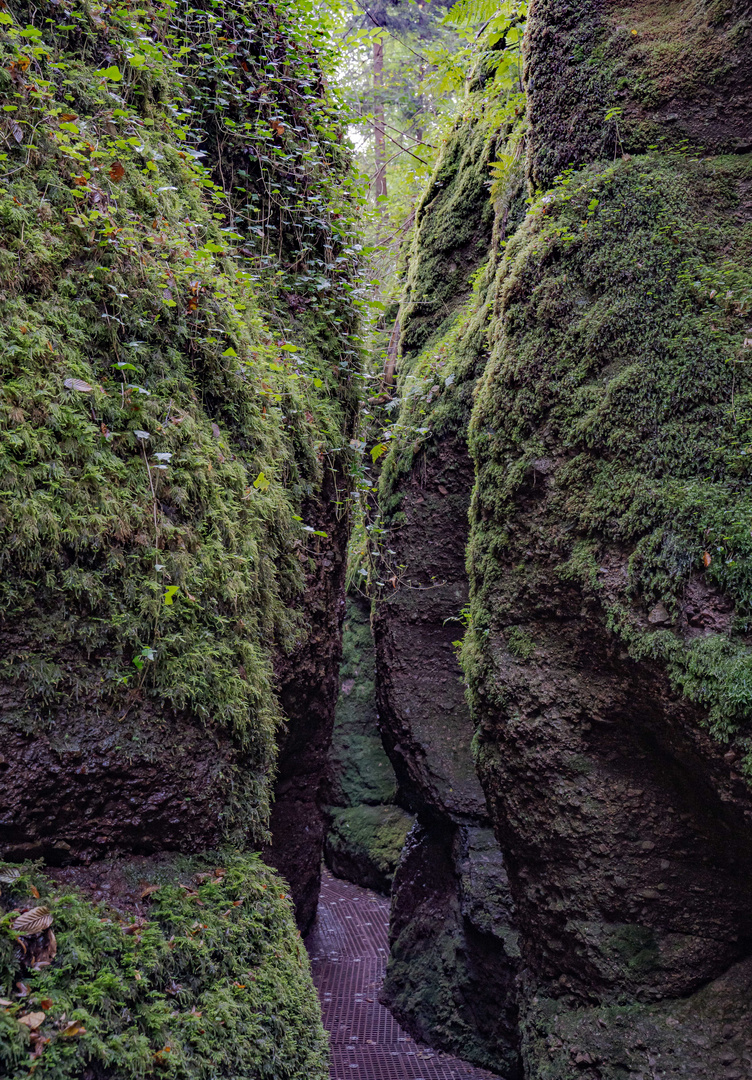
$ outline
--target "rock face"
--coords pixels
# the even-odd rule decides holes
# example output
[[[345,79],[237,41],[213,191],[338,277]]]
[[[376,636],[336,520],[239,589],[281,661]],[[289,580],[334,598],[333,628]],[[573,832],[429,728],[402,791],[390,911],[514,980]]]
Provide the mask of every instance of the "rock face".
[[[288,657],[278,655],[276,664],[280,702],[287,721],[279,743],[277,771],[270,821],[272,840],[265,850],[266,857],[289,881],[295,901],[297,923],[305,934],[316,916],[326,822],[324,807],[331,739],[339,685],[337,674],[340,660],[348,531],[337,512],[335,491],[346,489],[348,481],[339,468],[337,476],[327,475],[321,498],[309,505],[306,520],[315,522],[317,530],[326,534],[326,540],[319,539],[308,570],[306,590],[297,603],[308,625],[304,643]]]
[[[348,597],[343,636],[343,658],[340,670],[340,691],[336,709],[326,796],[328,827],[324,849],[325,860],[334,874],[368,888],[388,894],[406,836],[413,823],[413,816],[396,804],[397,784],[394,771],[382,745],[376,708],[374,647],[370,623],[370,603],[358,594]]]
[[[224,14],[224,52],[208,88],[197,58],[205,44],[205,12],[127,19],[119,8],[103,20],[75,0],[62,4],[16,4],[3,26],[1,92],[23,103],[16,128],[39,131],[34,147],[18,144],[0,192],[0,272],[3,356],[0,425],[2,580],[0,584],[0,851],[9,858],[43,858],[58,864],[133,853],[213,848],[228,840],[245,849],[267,840],[274,761],[281,741],[274,858],[293,881],[302,923],[311,919],[324,829],[314,802],[323,775],[335,701],[347,520],[334,506],[334,491],[347,491],[345,453],[334,453],[324,466],[328,438],[347,446],[357,406],[349,368],[334,376],[311,298],[295,292],[296,313],[290,313],[290,282],[276,295],[275,330],[262,316],[242,260],[254,254],[224,222],[207,190],[239,212],[250,188],[234,184],[235,158],[248,159],[249,144],[217,134],[219,104],[246,102],[270,40],[309,72],[317,66],[275,8],[239,4]],[[65,96],[71,71],[83,87],[71,130],[59,132],[40,111],[22,49],[37,10],[63,28],[39,61],[50,76],[50,93]],[[159,44],[150,62],[133,68],[115,119],[100,120],[102,78],[118,83],[139,34],[162,41],[169,31],[186,44],[176,60]],[[208,104],[204,127],[175,133],[167,97],[174,91]],[[69,176],[80,127],[104,142],[97,176]],[[327,176],[340,183],[346,172],[338,133],[318,125]],[[351,352],[352,313],[340,294],[337,356]],[[282,213],[282,249],[297,237],[292,205]],[[274,108],[292,114],[299,106],[281,87]],[[88,218],[69,215],[71,184]],[[328,103],[314,92],[304,126]]]
[[[457,843],[467,814],[484,813],[464,772],[454,787],[449,732],[463,706],[442,678],[450,654],[446,620],[464,605],[462,510],[472,494],[468,551],[471,601],[461,659],[470,690],[476,766],[508,878],[521,957],[517,987],[523,1073],[531,1080],[612,1080],[628,1076],[752,1076],[752,1055],[743,1035],[752,1011],[748,966],[752,930],[747,895],[752,873],[750,762],[749,539],[747,421],[752,385],[749,373],[752,218],[750,135],[752,28],[747,5],[531,3],[526,49],[527,128],[486,132],[488,155],[517,163],[493,186],[494,222],[489,224],[476,181],[478,125],[469,120],[446,151],[447,171],[421,207],[406,285],[404,345],[397,369],[401,416],[382,482],[381,502],[403,587],[381,598],[375,623],[383,684],[380,717],[398,776],[420,815],[395,881],[393,950],[387,987],[390,1003],[439,1041],[450,1027],[421,998],[431,925],[450,925],[462,903]],[[430,275],[457,266],[445,228],[440,242],[422,222],[456,204],[457,191],[478,191],[465,205],[489,256],[471,298],[461,295],[432,323]],[[521,205],[521,138],[526,141],[525,177],[540,191]],[[515,959],[498,951],[491,966],[501,986]],[[464,968],[454,979],[455,1002],[463,1000]],[[453,1022],[481,1026],[459,1007]],[[424,289],[430,314],[418,319]],[[684,137],[702,154],[682,151]],[[447,610],[452,587],[460,604]]]
[[[402,402],[400,423],[410,432],[423,428],[423,436],[397,438],[384,464],[379,497],[387,528],[379,577],[388,584],[374,605],[379,725],[399,782],[400,796],[418,816],[396,872],[392,893],[391,952],[383,993],[385,1002],[412,1034],[511,1078],[517,1075],[518,1055],[514,982],[518,959],[510,898],[500,853],[490,831],[485,801],[474,769],[471,746],[473,732],[455,643],[461,637],[468,592],[464,565],[468,507],[473,474],[465,439],[474,382],[485,358],[481,314],[476,311],[468,280],[490,248],[493,217],[484,176],[501,137],[479,125],[449,146],[416,216],[416,235],[408,266],[407,291],[400,315],[402,335],[397,392]]]
[[[646,151],[652,144],[678,145],[684,140],[713,154],[752,151],[752,117],[747,70],[749,59],[749,8],[745,0],[733,0],[647,3],[633,0],[618,5],[602,0],[539,0],[531,5],[526,44],[526,75],[530,128],[529,172],[537,188],[549,188],[557,174],[570,167]]]
[[[513,923],[514,909],[499,848],[491,830],[477,826],[460,826],[438,818],[424,822],[425,816],[410,832],[394,881],[390,927],[390,959],[381,997],[394,1014],[416,1037],[435,1045],[460,1049],[464,1058],[493,1069],[509,1080],[519,1077],[515,976],[519,955]]]
[[[346,285],[351,268],[338,258],[348,163],[302,15],[268,3],[96,7],[80,0],[15,0],[1,16],[0,97],[14,127],[0,178],[0,475],[0,899],[3,914],[49,900],[57,944],[48,923],[19,944],[11,917],[0,920],[0,1057],[4,1075],[17,1078],[32,1069],[67,1080],[137,1077],[163,1066],[186,1077],[326,1075],[326,1040],[285,882],[250,852],[267,842],[277,754],[281,743],[271,858],[291,877],[302,925],[313,916],[324,828],[317,805],[334,711],[348,523],[336,501],[348,495],[348,446],[356,413],[354,313]],[[255,221],[269,218],[263,195],[281,156],[297,164],[274,208],[273,257]],[[106,880],[109,870],[131,884],[126,906],[99,908],[85,881]],[[325,311],[295,268],[315,256],[331,287]],[[302,193],[310,183],[322,195],[315,233],[298,228]],[[73,899],[36,871],[40,858],[83,887]],[[24,1008],[49,996],[54,1011],[35,1025],[23,1021]],[[137,879],[151,857],[159,881]],[[278,154],[258,154],[258,139],[273,141]],[[20,979],[29,985],[27,1002],[15,1000]]]

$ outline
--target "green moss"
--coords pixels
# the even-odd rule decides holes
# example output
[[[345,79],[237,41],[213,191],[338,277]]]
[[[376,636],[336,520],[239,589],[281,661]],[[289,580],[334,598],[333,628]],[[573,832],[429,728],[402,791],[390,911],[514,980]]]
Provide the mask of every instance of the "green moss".
[[[263,835],[279,710],[273,686],[272,649],[290,650],[306,636],[297,608],[312,540],[302,513],[322,486],[327,451],[341,445],[353,402],[349,379],[348,304],[336,281],[329,317],[309,315],[292,330],[284,296],[260,275],[223,189],[195,157],[202,145],[214,159],[216,113],[193,115],[189,106],[204,99],[204,74],[195,58],[212,49],[217,80],[229,70],[212,29],[212,4],[185,17],[159,7],[137,19],[127,5],[96,14],[78,0],[39,10],[38,28],[23,29],[28,5],[14,4],[0,43],[0,91],[15,128],[0,178],[0,524],[0,620],[14,632],[0,665],[0,677],[11,690],[3,724],[64,734],[69,701],[85,702],[102,744],[136,736],[140,752],[160,757],[159,722],[179,717],[224,730],[243,756],[243,771],[227,778],[226,829]],[[302,80],[311,78],[315,66],[289,29],[292,13],[242,4],[223,10],[228,34],[258,23],[259,33],[243,33],[249,63],[265,62],[263,28],[270,17]],[[221,137],[229,155],[245,152],[246,127],[262,138],[262,115],[244,124],[227,102],[228,133]],[[325,130],[327,104],[311,94],[310,125]],[[308,128],[290,153],[312,152]],[[245,76],[233,59],[236,97]]]
[[[749,420],[752,386],[744,359],[752,291],[752,222],[741,206],[752,175],[750,156],[697,163],[677,155],[620,162],[604,170],[584,169],[537,202],[509,246],[497,279],[498,313],[492,328],[493,352],[480,388],[471,428],[471,443],[478,470],[469,563],[476,590],[466,664],[473,688],[488,682],[489,630],[512,620],[531,587],[529,554],[537,545],[556,553],[558,573],[606,608],[609,627],[621,636],[634,656],[660,656],[683,692],[709,706],[712,731],[723,740],[736,731],[746,738],[752,713],[746,685],[749,654],[745,639],[752,615]],[[727,632],[693,637],[685,628],[655,629],[646,616],[659,601],[676,622],[681,597],[692,580],[711,597],[725,595],[734,602],[735,616]],[[526,514],[537,485],[547,501],[545,517]],[[607,567],[615,556],[625,573],[615,581]]]
[[[743,110],[740,75],[752,36],[748,5],[741,0],[717,4],[694,0],[684,3],[616,3],[605,7],[580,0],[568,5],[558,0],[540,0],[528,21],[529,45],[526,69],[531,133],[529,167],[534,187],[546,190],[561,171],[594,160],[608,161],[627,153],[643,153],[654,146],[677,147],[687,143],[714,153],[748,149],[748,129]],[[577,101],[577,122],[572,124],[572,102]],[[723,116],[723,122],[713,123],[712,116]]]
[[[507,644],[510,651],[515,655],[525,660],[529,659],[535,652],[535,644],[531,636],[521,627],[517,626],[507,627],[506,634]]]
[[[404,296],[400,312],[401,338],[397,377],[397,394],[390,406],[394,418],[388,452],[383,461],[379,481],[379,506],[387,524],[400,525],[401,492],[419,454],[435,454],[446,440],[458,435],[464,439],[472,408],[474,385],[487,360],[487,326],[493,310],[490,292],[499,248],[523,212],[524,187],[522,161],[517,148],[523,133],[522,123],[513,120],[521,105],[517,94],[503,107],[489,108],[481,121],[474,114],[474,103],[481,94],[469,96],[467,115],[448,142],[416,214],[416,227],[407,265]]]
[[[356,805],[347,809],[331,809],[331,824],[327,839],[328,855],[335,867],[341,862],[343,869],[350,863],[359,868],[358,878],[364,882],[370,876],[372,886],[388,893],[407,835],[414,821],[414,817],[396,806],[383,806]]]
[[[223,855],[212,859],[178,860],[156,866],[150,878],[159,888],[150,895],[147,919],[138,920],[54,884],[28,863],[12,886],[3,885],[2,905],[8,913],[0,921],[0,995],[12,1004],[0,1003],[0,1070],[10,1080],[33,1074],[41,1080],[75,1080],[88,1068],[125,1079],[157,1075],[188,1080],[217,1077],[324,1078],[328,1075],[326,1040],[305,952],[294,925],[292,905],[281,879],[254,856]],[[51,912],[58,951],[50,965],[38,971],[24,969],[13,923],[19,906],[42,904]],[[18,1018],[42,1011],[45,1018],[32,1035]],[[16,990],[20,979],[29,991],[20,998]],[[38,901],[30,900],[32,885],[40,895]]]

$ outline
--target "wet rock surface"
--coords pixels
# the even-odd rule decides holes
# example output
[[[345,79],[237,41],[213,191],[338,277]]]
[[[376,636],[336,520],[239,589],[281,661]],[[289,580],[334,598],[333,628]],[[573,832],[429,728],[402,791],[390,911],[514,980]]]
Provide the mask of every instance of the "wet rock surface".
[[[370,622],[370,602],[356,593],[347,598],[343,638],[343,654],[329,765],[324,791],[327,831],[324,844],[324,856],[327,864],[336,875],[362,886],[388,895],[405,838],[415,818],[402,807],[397,805],[397,781],[392,765],[383,748],[376,704],[374,646]]]

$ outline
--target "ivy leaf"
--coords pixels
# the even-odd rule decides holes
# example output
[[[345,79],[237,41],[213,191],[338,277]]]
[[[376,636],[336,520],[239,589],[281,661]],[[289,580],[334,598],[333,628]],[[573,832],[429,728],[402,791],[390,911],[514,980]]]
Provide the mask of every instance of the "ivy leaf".
[[[122,74],[117,66],[113,65],[106,68],[98,70],[94,72],[95,76],[109,80],[114,82],[118,82],[122,80]]]

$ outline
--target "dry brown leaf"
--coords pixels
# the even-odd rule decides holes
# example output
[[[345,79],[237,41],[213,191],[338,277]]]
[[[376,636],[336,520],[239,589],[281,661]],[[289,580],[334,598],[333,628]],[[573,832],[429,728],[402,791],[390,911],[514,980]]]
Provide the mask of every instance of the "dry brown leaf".
[[[72,1021],[59,1033],[64,1037],[72,1037],[85,1034],[86,1030],[80,1021]]]
[[[74,122],[77,118],[77,114],[69,113],[62,113],[59,118],[63,122]]]
[[[157,884],[153,884],[145,887],[141,892],[140,897],[142,900],[145,899],[161,888],[161,885]]]
[[[710,566],[712,561],[711,555],[706,551],[703,555],[703,562],[706,568]]]
[[[0,1007],[9,1007],[13,1005],[13,1002],[9,1000],[4,998],[0,998]]]
[[[83,380],[76,378],[69,378],[64,380],[64,387],[85,393],[90,393],[93,391],[93,387]]]
[[[40,1005],[42,1009],[46,1011],[53,1007],[54,1001],[50,998],[45,998],[40,1001]]]
[[[18,1017],[18,1023],[27,1026],[30,1030],[34,1030],[42,1025],[46,1017],[44,1012],[40,1011],[23,1015],[23,1016]]]
[[[32,1060],[39,1058],[43,1052],[45,1047],[50,1041],[50,1036],[44,1036],[39,1032],[31,1032],[31,1043],[33,1048],[30,1055]]]
[[[109,173],[110,178],[115,182],[118,183],[124,178],[126,170],[120,161],[115,161],[110,168]]]
[[[30,888],[30,891],[33,898],[38,899],[40,898],[40,894],[38,890],[33,884]]]
[[[53,918],[47,907],[39,906],[30,909],[16,918],[13,924],[13,929],[17,932],[25,936],[29,936],[40,933],[50,927],[53,921]]]
[[[37,971],[49,965],[55,957],[57,952],[57,944],[55,935],[52,929],[48,929],[41,948],[34,948],[34,961],[31,966],[33,970]],[[43,1009],[46,1006],[42,1005]]]

